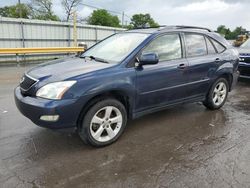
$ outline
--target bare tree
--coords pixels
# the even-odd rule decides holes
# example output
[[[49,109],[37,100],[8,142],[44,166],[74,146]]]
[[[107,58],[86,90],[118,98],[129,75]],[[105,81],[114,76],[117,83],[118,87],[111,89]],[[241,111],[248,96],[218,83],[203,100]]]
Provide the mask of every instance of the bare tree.
[[[35,9],[40,13],[46,14],[44,13],[51,15],[52,13],[52,0],[34,0],[32,1],[34,8]]]
[[[52,0],[32,0],[32,7],[34,14],[34,18],[48,20],[59,20],[59,18],[53,13],[52,8]]]
[[[83,0],[62,0],[62,6],[64,7],[66,14],[66,19],[68,22],[73,9],[77,7],[81,2]]]

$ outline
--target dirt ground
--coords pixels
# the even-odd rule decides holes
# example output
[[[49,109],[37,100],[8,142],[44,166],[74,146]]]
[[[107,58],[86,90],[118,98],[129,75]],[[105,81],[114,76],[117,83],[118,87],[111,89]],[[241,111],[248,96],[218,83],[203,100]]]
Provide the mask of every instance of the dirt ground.
[[[199,103],[185,105],[172,108],[158,113],[152,114],[130,122],[121,138],[114,144],[104,148],[97,149],[84,145],[76,133],[52,131],[37,126],[20,114],[14,104],[13,91],[26,67],[0,67],[0,187],[26,187],[98,187],[102,188],[109,187],[151,187],[195,187],[199,188],[214,187],[233,187],[238,188],[250,186],[250,81],[239,82],[236,88],[230,94],[228,100],[223,108],[217,111],[208,111]]]

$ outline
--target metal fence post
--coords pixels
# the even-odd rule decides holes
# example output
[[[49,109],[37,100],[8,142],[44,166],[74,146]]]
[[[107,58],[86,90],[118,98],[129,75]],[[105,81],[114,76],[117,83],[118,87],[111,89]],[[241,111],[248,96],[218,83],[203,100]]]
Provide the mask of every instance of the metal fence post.
[[[24,22],[21,20],[20,20],[21,34],[22,47],[25,48],[25,43],[24,28]],[[25,54],[23,56],[23,61],[26,61]],[[17,57],[18,61],[17,63],[19,64],[20,60],[19,61],[19,56],[18,59]]]
[[[19,54],[16,54],[16,59],[17,65],[19,68],[20,64],[20,61]]]
[[[70,46],[71,40],[70,42],[71,38],[71,32],[70,31],[71,27],[69,22],[68,27],[68,38],[67,36],[68,40],[68,47],[70,47]]]
[[[95,28],[95,41],[97,44],[98,40],[98,34],[97,31],[98,33],[96,26]]]
[[[20,21],[21,29],[21,35],[22,39],[21,37],[22,43],[22,47],[24,48],[25,47],[25,43],[24,32],[24,25],[23,21]]]

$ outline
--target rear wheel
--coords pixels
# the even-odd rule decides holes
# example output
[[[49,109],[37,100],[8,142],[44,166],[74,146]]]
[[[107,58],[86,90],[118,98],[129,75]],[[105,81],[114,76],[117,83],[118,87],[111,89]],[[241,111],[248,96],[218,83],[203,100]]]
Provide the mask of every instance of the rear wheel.
[[[90,108],[83,119],[81,126],[78,131],[81,138],[85,143],[94,146],[99,147],[108,145],[116,141],[122,133],[126,125],[127,121],[127,114],[124,105],[117,100],[113,99],[106,99],[97,103]]]
[[[229,89],[228,81],[224,78],[219,78],[213,85],[210,90],[205,101],[203,103],[207,108],[213,110],[221,108],[224,104],[227,98]]]

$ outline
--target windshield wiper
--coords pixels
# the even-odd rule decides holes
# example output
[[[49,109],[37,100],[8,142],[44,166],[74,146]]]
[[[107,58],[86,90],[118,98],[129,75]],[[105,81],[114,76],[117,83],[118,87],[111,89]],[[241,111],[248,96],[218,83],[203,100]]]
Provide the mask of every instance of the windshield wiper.
[[[85,59],[87,57],[91,59],[92,60],[94,60],[100,62],[109,64],[109,62],[104,59],[92,56],[84,56],[80,57]]]

